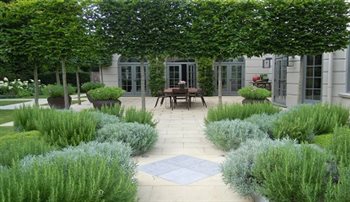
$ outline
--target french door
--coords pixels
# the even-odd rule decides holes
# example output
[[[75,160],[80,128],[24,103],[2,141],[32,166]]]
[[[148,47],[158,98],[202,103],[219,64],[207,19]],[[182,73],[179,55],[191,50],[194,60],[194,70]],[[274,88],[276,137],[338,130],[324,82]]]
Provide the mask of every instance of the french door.
[[[222,69],[222,94],[225,95],[236,95],[238,90],[241,89],[244,84],[243,74],[244,68],[244,64],[242,63],[233,64],[227,63],[222,63],[221,67]],[[216,87],[216,92],[217,90],[218,82],[217,77],[218,79],[218,67],[217,65],[215,69],[216,79],[216,83],[215,81]]]
[[[121,65],[119,69],[119,85],[124,91],[125,89],[125,96],[140,96],[141,94],[141,68],[139,64],[135,64],[133,65],[127,64],[129,65]],[[146,92],[148,91],[147,82],[148,74],[147,70],[146,65],[144,66],[145,72],[145,86]]]
[[[287,77],[287,68],[288,58],[287,56],[283,56],[281,57],[276,57],[275,61],[274,76],[274,89],[273,98],[274,102],[275,102],[282,105],[286,105],[286,97]]]
[[[178,86],[179,81],[185,81],[187,87],[196,87],[197,79],[196,64],[194,63],[172,63],[168,62],[166,71],[167,75],[167,86],[171,88],[174,87]]]

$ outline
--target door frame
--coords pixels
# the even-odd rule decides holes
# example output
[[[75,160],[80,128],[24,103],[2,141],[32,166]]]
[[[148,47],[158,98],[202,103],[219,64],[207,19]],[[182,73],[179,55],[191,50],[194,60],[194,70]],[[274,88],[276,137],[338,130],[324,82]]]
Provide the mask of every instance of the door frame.
[[[165,68],[166,87],[169,88],[170,86],[170,77],[169,72],[170,74],[169,67],[172,66],[178,66],[179,68],[179,76],[181,80],[182,70],[182,65],[186,65],[186,77],[187,79],[186,86],[190,88],[189,83],[188,81],[191,79],[195,79],[194,84],[195,85],[190,87],[195,87],[197,86],[198,79],[197,78],[197,71],[198,71],[196,62],[166,62]],[[193,65],[194,65],[195,71],[193,71],[194,77],[193,74],[191,78],[190,74],[190,66]]]
[[[273,96],[273,102],[279,105],[286,106],[286,99],[287,93],[286,94],[284,97],[284,99],[280,99],[276,96],[277,94],[280,95],[281,88],[279,88],[279,85],[278,85],[281,79],[280,76],[280,74],[276,74],[282,71],[283,74],[283,65],[285,69],[285,91],[287,92],[287,74],[288,60],[288,56],[276,56],[275,59],[274,73],[274,77]],[[277,72],[277,62],[279,61],[281,62],[281,66],[279,70]],[[277,96],[280,97],[282,96]]]
[[[122,67],[125,66],[131,66],[132,88],[131,92],[126,92],[125,91],[124,96],[129,97],[134,97],[141,96],[141,91],[136,91],[136,67],[139,66],[141,67],[141,63],[137,62],[123,62],[118,64],[118,85],[121,89],[123,87],[122,84]],[[149,77],[148,63],[146,62],[144,63],[145,73],[145,91],[147,96],[150,95],[149,89],[148,85]]]
[[[245,60],[241,61],[243,62],[236,61],[238,62],[221,62],[221,67],[224,66],[228,67],[227,68],[226,72],[227,88],[228,89],[222,89],[222,94],[223,96],[238,95],[238,91],[232,91],[232,86],[231,81],[232,83],[233,78],[230,78],[232,74],[232,66],[237,65],[241,65],[242,68],[241,73],[242,73],[241,80],[241,87],[244,87],[245,81]],[[218,62],[215,62],[214,65],[214,73],[215,77],[214,82],[215,90],[215,94],[218,94],[217,90],[218,86],[217,87],[218,79],[218,75],[217,77],[218,71]],[[223,71],[222,72],[223,74]]]

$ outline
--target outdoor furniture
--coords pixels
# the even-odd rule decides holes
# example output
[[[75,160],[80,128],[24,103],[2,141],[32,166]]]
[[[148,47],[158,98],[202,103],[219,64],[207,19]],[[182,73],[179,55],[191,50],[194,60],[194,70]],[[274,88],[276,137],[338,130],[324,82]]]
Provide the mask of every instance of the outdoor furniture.
[[[164,99],[167,97],[169,97],[170,101],[170,105],[172,108],[172,96],[169,94],[165,94],[164,90],[160,90],[162,91],[158,91],[157,95],[157,99],[154,107],[156,107],[159,101],[160,98],[161,100],[160,104],[161,106],[164,102]]]
[[[188,110],[189,110],[190,104],[190,100],[189,93],[188,89],[174,88],[172,90],[172,95],[174,102],[173,106],[172,104],[172,110],[176,104],[177,106],[177,101],[178,99],[182,99],[186,101]]]
[[[267,81],[255,81],[257,82],[253,82],[252,84],[257,87],[260,88],[264,88],[271,91],[271,82]]]
[[[203,96],[203,91],[201,89],[197,88],[187,88],[188,92],[189,103],[189,107],[191,107],[191,102],[192,98],[196,97],[200,97],[202,102],[203,106],[207,107],[206,103]],[[169,97],[169,96],[174,98],[173,93],[173,89],[181,89],[179,88],[167,88],[166,90],[165,88],[163,92],[165,97]],[[175,99],[173,99],[174,103],[175,105]]]

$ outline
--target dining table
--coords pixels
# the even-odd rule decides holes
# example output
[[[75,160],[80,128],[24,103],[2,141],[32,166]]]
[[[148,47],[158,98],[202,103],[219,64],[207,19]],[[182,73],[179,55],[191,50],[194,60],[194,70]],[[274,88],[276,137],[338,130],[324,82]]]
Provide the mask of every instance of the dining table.
[[[191,88],[186,88],[184,89],[188,89],[189,104],[191,107],[191,98],[196,97],[200,97],[202,102],[203,106],[207,107],[206,103],[203,96],[202,91],[200,88],[196,88],[190,87]],[[176,95],[173,94],[173,89],[181,89],[178,87],[175,87],[171,88],[167,88],[163,90],[164,95],[165,97],[169,97],[174,100],[175,103],[176,101]]]

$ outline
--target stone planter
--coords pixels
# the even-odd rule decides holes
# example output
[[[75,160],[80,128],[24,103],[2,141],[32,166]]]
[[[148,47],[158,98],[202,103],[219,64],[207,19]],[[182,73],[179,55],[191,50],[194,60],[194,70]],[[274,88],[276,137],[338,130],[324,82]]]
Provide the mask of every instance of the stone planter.
[[[64,101],[64,97],[48,97],[47,100],[50,107],[50,108],[59,109],[64,109],[65,107]],[[71,105],[72,99],[70,95],[69,98],[69,108]]]
[[[244,99],[242,102],[242,104],[247,104],[262,103],[270,103],[270,100],[267,99],[263,100],[247,99]]]
[[[88,101],[92,103],[94,101],[92,99],[88,93],[86,93],[87,99],[90,100]]]
[[[117,104],[121,105],[121,101],[119,100],[91,100],[92,104],[93,104],[94,108],[100,109],[101,107],[105,105],[108,106],[113,106]]]
[[[254,194],[252,197],[254,201],[255,202],[268,202],[270,201],[266,198],[258,194]]]

